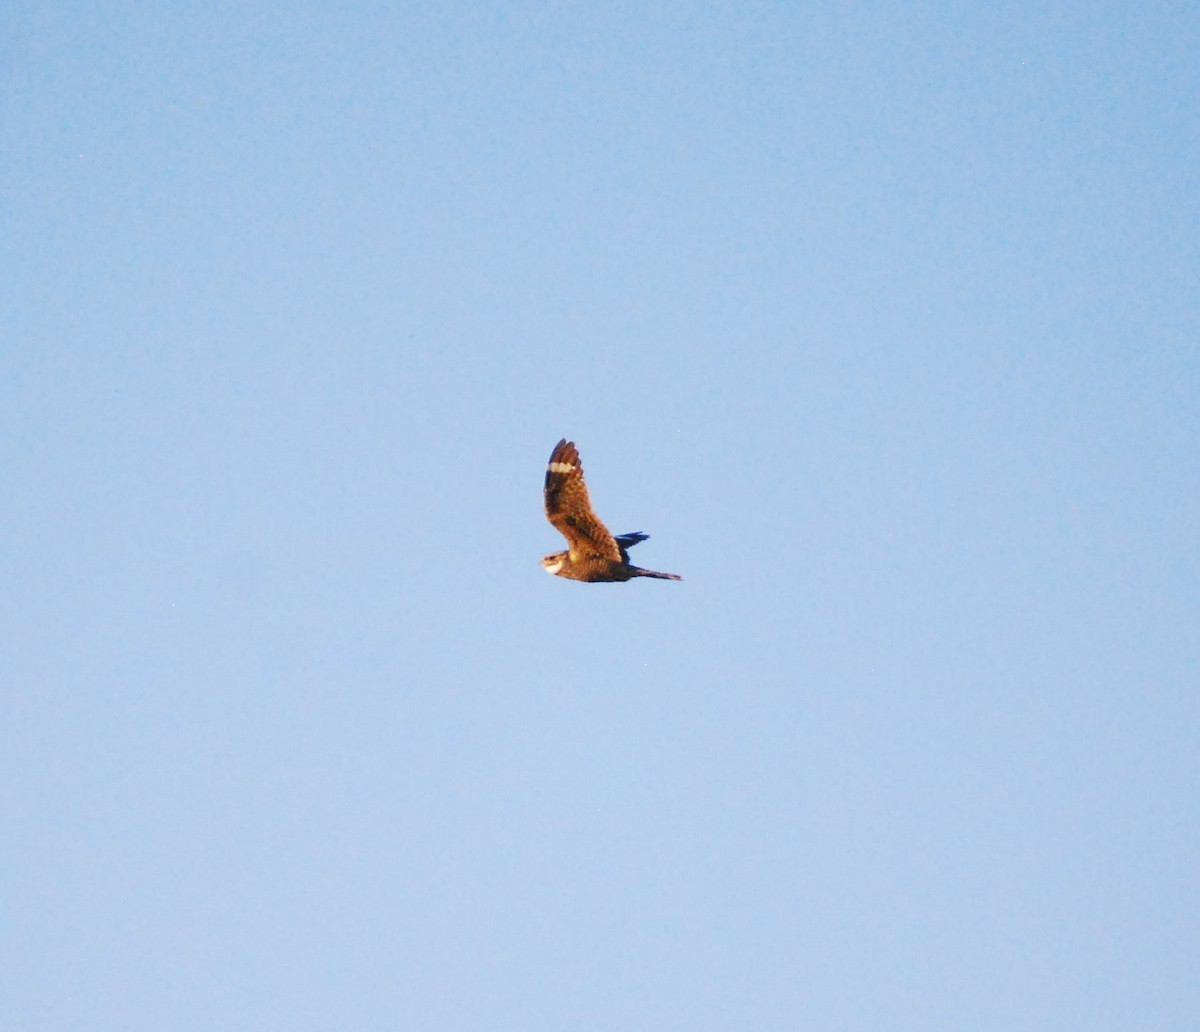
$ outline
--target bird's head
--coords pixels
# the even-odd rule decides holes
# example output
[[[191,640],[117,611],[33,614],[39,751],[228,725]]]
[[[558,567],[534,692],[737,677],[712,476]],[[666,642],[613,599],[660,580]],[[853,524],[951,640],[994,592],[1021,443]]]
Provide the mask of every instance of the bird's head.
[[[545,568],[548,573],[553,575],[558,573],[564,564],[568,553],[564,551],[548,555],[544,557],[540,560],[541,565]]]

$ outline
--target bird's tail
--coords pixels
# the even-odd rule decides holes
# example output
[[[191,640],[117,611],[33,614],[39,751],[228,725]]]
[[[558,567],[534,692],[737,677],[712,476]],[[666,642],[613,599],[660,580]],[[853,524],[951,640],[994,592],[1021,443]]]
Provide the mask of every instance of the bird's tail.
[[[675,574],[653,571],[636,567],[632,567],[635,576],[681,581],[681,577]]]

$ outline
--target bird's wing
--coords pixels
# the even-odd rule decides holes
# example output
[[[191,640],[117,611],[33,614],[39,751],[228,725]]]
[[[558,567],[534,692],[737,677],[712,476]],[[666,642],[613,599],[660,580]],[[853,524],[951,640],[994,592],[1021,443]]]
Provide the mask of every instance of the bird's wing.
[[[618,545],[602,522],[592,511],[578,452],[574,444],[564,439],[555,446],[548,464],[545,479],[544,495],[547,518],[566,538],[573,557],[598,557],[621,561],[622,556]]]
[[[649,535],[641,532],[634,532],[615,536],[614,539],[621,553],[622,560],[627,563],[628,561],[628,549],[641,542],[648,539]]]

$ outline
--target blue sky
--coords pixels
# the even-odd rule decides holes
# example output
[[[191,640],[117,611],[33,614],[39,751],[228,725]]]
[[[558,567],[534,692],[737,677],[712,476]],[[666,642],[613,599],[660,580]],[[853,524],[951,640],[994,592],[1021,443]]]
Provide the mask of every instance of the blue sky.
[[[3,129],[0,306],[0,786],[0,998],[11,1029],[1185,1029],[1200,1023],[1200,701],[1200,354],[1197,14],[1184,5],[376,4],[12,4],[0,16]],[[536,560],[561,546],[540,508],[543,463],[562,435],[579,442],[597,510],[615,532],[648,531],[634,558],[685,580],[589,586],[547,577]]]

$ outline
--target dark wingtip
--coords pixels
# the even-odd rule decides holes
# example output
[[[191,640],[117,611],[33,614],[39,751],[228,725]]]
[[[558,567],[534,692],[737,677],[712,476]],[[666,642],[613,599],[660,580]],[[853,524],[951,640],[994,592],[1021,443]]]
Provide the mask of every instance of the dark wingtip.
[[[569,454],[577,458],[578,452],[573,441],[563,437],[554,447],[551,454],[551,461],[561,454]]]

